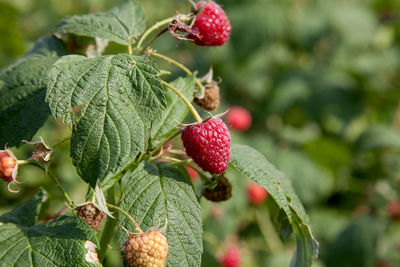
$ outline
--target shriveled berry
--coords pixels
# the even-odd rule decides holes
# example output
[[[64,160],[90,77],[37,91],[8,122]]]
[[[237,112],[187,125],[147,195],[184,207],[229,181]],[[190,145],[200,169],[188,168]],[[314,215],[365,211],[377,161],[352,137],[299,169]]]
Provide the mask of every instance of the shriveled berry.
[[[92,228],[92,229],[97,230],[101,223],[101,222],[106,215],[97,208],[94,204],[90,203],[83,205],[76,208],[77,215],[89,224]]]
[[[226,116],[228,124],[235,130],[240,131],[245,131],[251,126],[252,120],[251,114],[245,109],[241,107],[237,106],[230,108]]]
[[[196,17],[195,23],[192,28],[192,33],[188,35],[190,40],[191,38],[197,45],[204,46],[219,46],[225,44],[229,37],[231,32],[231,26],[227,16],[222,8],[218,4],[213,1],[201,1],[195,6],[199,12]]]
[[[131,267],[161,267],[165,266],[165,262],[167,257],[168,251],[168,245],[167,240],[164,235],[157,231],[148,231],[150,232],[135,234],[130,234],[128,240],[124,246],[124,254],[125,258]]]
[[[232,247],[228,249],[221,259],[221,265],[224,267],[239,267],[240,265],[240,252],[238,247],[236,246],[232,246]]]
[[[220,90],[218,85],[211,85],[206,87],[204,93],[204,97],[202,98],[194,97],[194,102],[203,108],[210,111],[214,110],[219,107],[220,101]]]
[[[251,183],[248,187],[247,189],[248,199],[251,204],[256,205],[263,203],[267,198],[268,197],[268,193],[266,189],[265,188],[260,186],[255,183]]]
[[[183,131],[181,136],[187,155],[191,157],[197,165],[205,171],[217,174],[223,173],[227,169],[231,152],[230,149],[230,137],[229,130],[221,119],[217,117],[210,117],[202,122],[187,126]]]
[[[205,189],[203,193],[203,196],[207,199],[214,202],[219,202],[229,200],[232,196],[232,186],[228,179],[224,176],[217,180],[217,185],[212,189]]]

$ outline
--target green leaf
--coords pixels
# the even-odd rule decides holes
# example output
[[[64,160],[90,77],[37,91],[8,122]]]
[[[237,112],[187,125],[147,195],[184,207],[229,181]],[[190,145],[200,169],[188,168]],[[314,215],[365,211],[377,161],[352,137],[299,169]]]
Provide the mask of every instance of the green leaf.
[[[111,40],[122,45],[129,45],[129,40],[135,38],[143,32],[145,28],[145,16],[141,5],[136,1],[131,0],[118,7],[113,8],[107,12],[103,12],[85,15],[75,16],[64,18],[56,27],[56,31],[61,32],[67,32],[79,35],[94,37],[98,37]]]
[[[73,130],[71,142],[71,153],[73,162],[82,178],[94,187],[97,180],[102,180],[108,175],[113,175],[128,165],[138,153],[145,150],[150,124],[155,113],[163,109],[166,105],[165,90],[160,79],[157,75],[159,71],[155,64],[144,57],[132,56],[125,54],[117,54],[89,59],[85,57],[73,55],[64,57],[55,63],[49,74],[49,87],[46,99],[54,116],[68,124]]]
[[[1,266],[100,266],[102,265],[89,262],[91,260],[90,255],[95,255],[93,251],[90,254],[88,249],[89,245],[94,246],[97,244],[95,233],[86,222],[77,217],[62,216],[53,221],[35,225],[42,202],[46,199],[44,192],[40,191],[36,196],[16,208],[11,212],[0,216],[0,257]]]
[[[24,226],[31,226],[36,224],[38,215],[40,211],[43,202],[47,201],[47,194],[41,189],[34,197],[29,200],[18,206],[13,210],[0,216],[0,221],[8,223],[12,223]]]
[[[177,121],[182,122],[186,117],[188,113],[189,109],[181,98],[175,93],[171,90],[168,90],[166,94],[167,104],[167,109],[157,113],[152,123],[151,133],[152,139],[159,139],[167,137],[173,132],[176,128]],[[191,102],[193,99],[193,95],[195,87],[195,76],[191,76],[186,78],[179,78],[170,84],[175,87]]]
[[[126,173],[122,181],[127,183],[123,186],[123,192],[120,207],[129,213],[139,224],[144,231],[156,226],[160,220],[168,220],[167,228],[165,234],[168,241],[169,249],[167,261],[167,266],[200,266],[202,250],[202,227],[200,206],[191,187],[185,179],[184,175],[176,169],[162,164],[142,163],[136,170]],[[131,230],[135,229],[125,217],[120,220],[120,224]],[[120,230],[118,233],[120,244],[122,244],[126,241],[127,237],[126,233]]]
[[[16,145],[23,140],[30,140],[41,126],[42,126],[50,113],[48,106],[44,101],[47,87],[47,73],[52,65],[59,57],[52,55],[48,55],[32,54],[21,59],[12,65],[4,69],[0,73],[0,147],[4,147],[7,143],[10,147]],[[46,50],[50,53],[51,50]]]
[[[39,54],[49,56],[58,56],[60,57],[68,54],[68,51],[66,46],[64,42],[53,35],[49,36],[46,36],[41,38],[37,41],[32,49],[28,51],[27,55]]]
[[[356,147],[356,151],[361,152],[377,149],[394,148],[400,148],[400,133],[392,128],[382,125],[376,125],[370,127],[361,134],[357,140],[355,145]]]
[[[292,260],[291,267],[304,266],[311,266],[313,256],[316,256],[318,252],[318,243],[313,237],[310,228],[306,225],[307,216],[301,203],[293,189],[289,179],[286,177],[271,164],[267,160],[262,154],[250,147],[243,145],[231,144],[231,152],[232,150],[230,165],[240,173],[267,189],[269,196],[273,199],[277,206],[286,217],[280,219],[282,223],[282,227],[281,231],[290,232],[288,222],[292,227],[296,234],[298,246],[294,257]]]
[[[355,220],[342,231],[333,242],[328,245],[326,259],[324,259],[327,267],[340,266],[346,267],[359,266],[373,266],[376,259],[377,253],[378,241],[384,232],[386,223],[381,219],[374,217],[362,217]]]

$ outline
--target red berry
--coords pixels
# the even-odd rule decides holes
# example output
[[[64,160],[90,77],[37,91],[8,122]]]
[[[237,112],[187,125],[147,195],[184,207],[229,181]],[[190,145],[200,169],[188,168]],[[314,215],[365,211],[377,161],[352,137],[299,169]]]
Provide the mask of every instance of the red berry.
[[[234,129],[238,131],[245,131],[251,126],[252,120],[251,114],[245,109],[241,107],[235,106],[237,107],[231,107],[226,116],[228,124]]]
[[[240,252],[237,246],[232,246],[232,247],[228,249],[228,250],[224,255],[221,260],[221,265],[224,267],[239,267],[240,265]]]
[[[251,204],[256,205],[263,203],[267,198],[268,197],[268,193],[266,189],[254,183],[251,183],[248,187],[247,189],[248,199]]]
[[[128,240],[124,246],[124,254],[125,258],[128,262],[130,267],[145,267],[150,266],[157,267],[161,267],[165,266],[165,261],[167,257],[168,251],[168,246],[167,239],[160,232],[156,231],[150,231],[145,233],[135,233],[130,235]]]
[[[190,156],[199,167],[208,172],[218,174],[222,173],[227,169],[231,152],[230,149],[230,136],[228,128],[220,118],[214,117],[210,117],[202,122],[194,124],[185,128],[182,133],[181,137],[188,156]]]
[[[197,9],[200,10],[196,17],[195,23],[192,29],[192,34],[189,35],[189,38],[193,40],[197,45],[204,46],[219,46],[224,44],[228,39],[230,35],[231,30],[231,26],[229,21],[223,9],[217,4],[213,1],[205,2],[207,1],[200,1],[196,6]]]
[[[387,210],[390,216],[393,220],[400,219],[400,202],[396,201],[391,201],[393,202],[388,203],[387,208]]]
[[[192,168],[188,166],[185,166],[186,169],[192,181],[196,181],[198,179],[199,175],[197,171]]]

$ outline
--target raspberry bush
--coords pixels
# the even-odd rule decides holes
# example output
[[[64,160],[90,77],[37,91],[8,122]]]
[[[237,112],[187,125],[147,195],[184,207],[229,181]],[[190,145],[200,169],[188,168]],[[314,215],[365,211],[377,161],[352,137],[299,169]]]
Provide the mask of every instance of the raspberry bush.
[[[116,243],[124,257],[126,266],[201,266],[203,250],[202,207],[206,201],[228,201],[235,196],[231,183],[225,177],[225,172],[235,172],[244,180],[249,179],[268,192],[268,206],[274,226],[284,239],[293,233],[297,242],[297,249],[292,258],[291,266],[311,266],[312,259],[317,256],[318,246],[307,223],[307,215],[289,180],[260,153],[248,146],[232,143],[229,130],[225,123],[225,114],[204,114],[192,106],[194,101],[208,110],[216,109],[220,100],[219,89],[211,71],[203,78],[178,61],[150,47],[157,38],[177,38],[177,42],[186,42],[201,46],[219,46],[227,43],[231,30],[230,22],[220,5],[212,1],[203,1],[196,4],[192,11],[165,19],[147,28],[143,9],[139,2],[131,0],[106,12],[66,17],[57,25],[51,35],[41,38],[25,56],[0,72],[0,107],[2,123],[0,137],[0,146],[8,148],[0,153],[0,175],[11,191],[16,191],[26,185],[18,181],[17,170],[31,165],[41,170],[52,180],[54,187],[63,195],[65,207],[51,216],[44,215],[52,201],[52,188],[47,184],[29,200],[7,213],[0,216],[0,266],[100,266],[106,263],[110,243]],[[61,146],[68,146],[75,171],[88,186],[84,203],[79,205],[64,187],[66,181],[53,172],[51,161],[58,160],[57,151]],[[50,116],[65,126],[70,135],[50,145],[35,135]],[[226,266],[239,266],[238,251],[226,254],[221,261]],[[33,149],[33,155],[28,158],[16,158],[8,147],[17,152],[21,149]],[[240,131],[250,127],[251,118],[248,113],[245,122],[237,126]],[[192,181],[186,167],[197,172],[199,179]],[[159,229],[160,223],[165,223],[165,228]],[[176,71],[171,64],[183,71]]]

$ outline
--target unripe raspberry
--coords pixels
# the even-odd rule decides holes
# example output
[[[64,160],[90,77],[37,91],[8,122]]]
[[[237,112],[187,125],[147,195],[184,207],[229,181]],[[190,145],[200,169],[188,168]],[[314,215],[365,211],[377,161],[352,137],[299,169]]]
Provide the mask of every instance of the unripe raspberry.
[[[231,246],[226,252],[221,259],[221,265],[224,267],[239,267],[240,265],[240,252],[238,247],[236,246]]]
[[[267,190],[263,187],[260,186],[255,183],[251,183],[248,187],[247,189],[248,199],[250,203],[254,205],[258,205],[262,203],[267,199],[268,195],[268,194]]]
[[[17,160],[13,153],[10,150],[6,149],[0,151],[0,178],[4,180],[6,182],[16,181],[16,178],[18,169]]]
[[[219,46],[225,44],[229,37],[231,32],[231,26],[229,21],[223,9],[217,4],[212,0],[210,1],[201,1],[197,3],[196,7],[199,12],[196,17],[195,23],[191,30],[192,32],[188,37],[192,40],[198,45],[203,46]]]
[[[89,224],[92,228],[92,229],[97,230],[101,223],[103,219],[106,215],[101,211],[93,204],[92,203],[88,203],[88,204],[83,205],[76,208],[77,215]]]
[[[152,230],[145,233],[136,233],[130,234],[128,240],[124,246],[124,254],[125,258],[131,267],[161,267],[165,266],[165,262],[167,257],[168,251],[168,245],[167,240],[164,235],[157,231]]]
[[[210,111],[214,110],[219,107],[220,101],[220,91],[219,86],[215,84],[215,85],[206,86],[204,93],[204,97],[202,98],[194,97],[194,102],[203,108]]]
[[[245,131],[251,126],[252,120],[251,114],[245,109],[241,107],[235,106],[237,107],[231,107],[226,116],[228,124],[234,129],[238,131]]]
[[[203,196],[207,199],[214,202],[219,202],[229,200],[232,196],[232,186],[228,179],[224,176],[217,180],[217,184],[215,188],[211,189],[205,189],[203,193]]]
[[[190,177],[193,182],[197,180],[198,180],[199,175],[198,172],[189,166],[184,165],[186,166],[185,167]]]
[[[230,150],[230,137],[229,130],[220,118],[216,117],[210,117],[202,122],[187,126],[182,132],[182,136],[181,136],[187,155],[191,157],[197,165],[205,171],[212,173],[219,174],[225,172],[228,166],[231,151]]]

